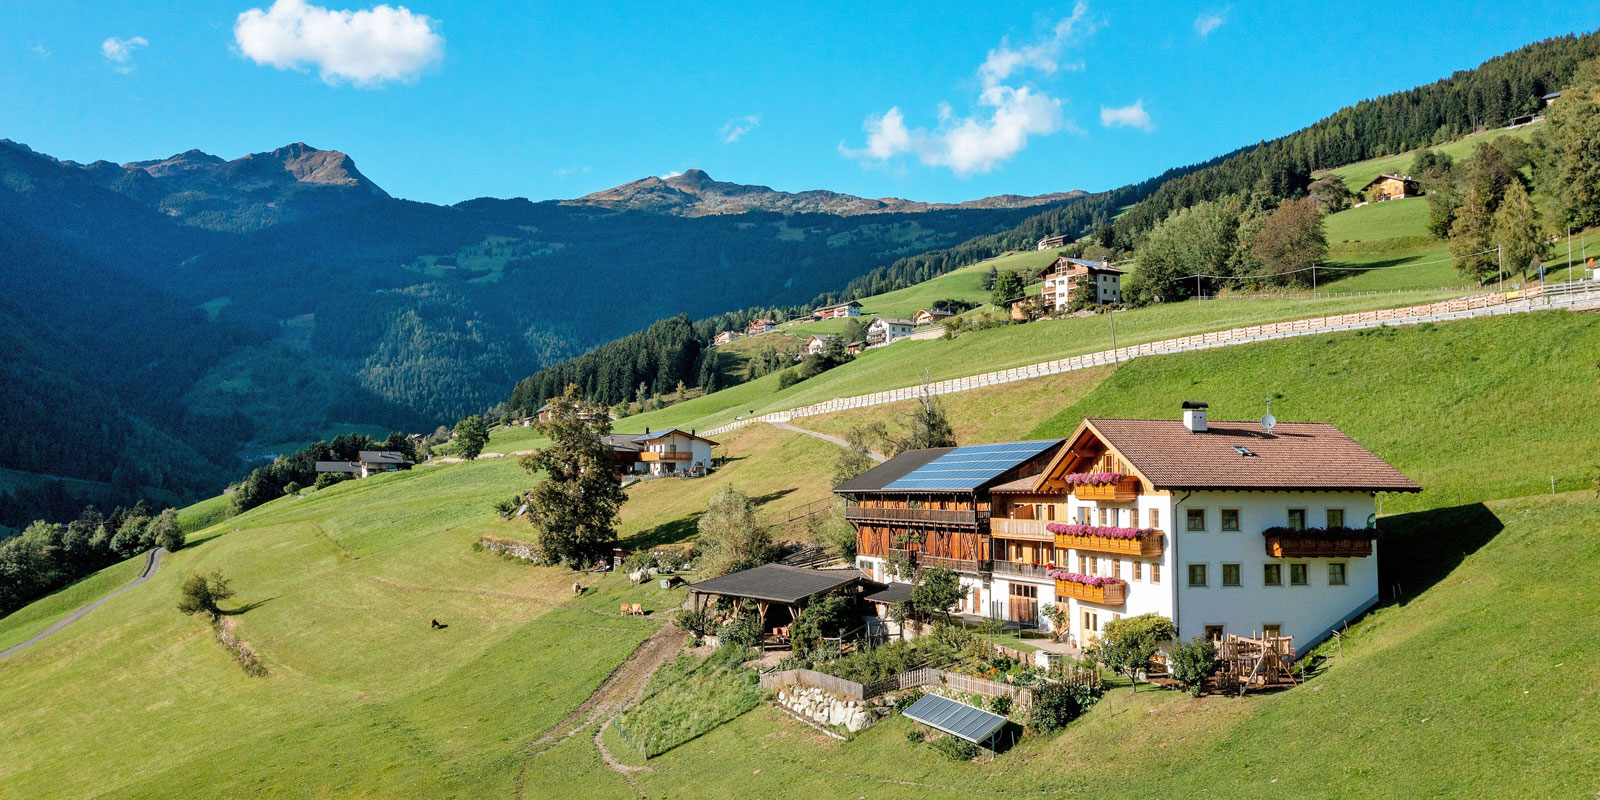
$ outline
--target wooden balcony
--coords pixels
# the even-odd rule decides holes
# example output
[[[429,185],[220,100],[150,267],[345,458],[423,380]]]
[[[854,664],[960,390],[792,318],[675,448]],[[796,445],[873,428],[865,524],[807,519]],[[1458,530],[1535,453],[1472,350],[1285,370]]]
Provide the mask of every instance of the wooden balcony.
[[[992,561],[992,574],[999,576],[1049,581],[1048,568],[1042,565],[1000,560]]]
[[[1073,597],[1083,601],[1112,606],[1125,605],[1127,585],[1124,581],[1100,586],[1092,586],[1072,581],[1056,580],[1055,585],[1057,598]]]
[[[943,567],[958,572],[972,574],[990,574],[994,562],[989,560],[957,559],[929,555],[918,551],[910,551],[890,550],[891,554],[909,552],[918,567],[922,569],[929,569]]]
[[[1164,535],[1158,532],[1131,539],[1096,536],[1083,536],[1060,534],[1055,535],[1054,546],[1059,549],[1074,549],[1115,554],[1141,558],[1157,558],[1162,555],[1164,546]]]
[[[687,452],[668,452],[644,451],[639,453],[639,460],[646,462],[669,461],[688,461],[691,457],[691,453]]]
[[[1127,476],[1114,483],[1093,485],[1086,484],[1075,486],[1073,492],[1078,499],[1086,501],[1111,502],[1130,502],[1136,499],[1141,491],[1140,479],[1135,476]]]
[[[976,527],[980,519],[979,512],[968,509],[924,509],[893,507],[874,507],[858,505],[851,505],[846,508],[845,515],[847,520],[853,522],[900,524],[946,525],[955,526]]]
[[[990,520],[990,531],[992,536],[999,538],[1045,542],[1055,542],[1055,535],[1047,530],[1048,521],[1042,520],[1015,519],[1003,517],[995,517]]]
[[[1331,539],[1304,537],[1267,535],[1265,539],[1266,551],[1269,556],[1276,558],[1337,558],[1366,557],[1372,555],[1372,540],[1365,538],[1343,538]]]

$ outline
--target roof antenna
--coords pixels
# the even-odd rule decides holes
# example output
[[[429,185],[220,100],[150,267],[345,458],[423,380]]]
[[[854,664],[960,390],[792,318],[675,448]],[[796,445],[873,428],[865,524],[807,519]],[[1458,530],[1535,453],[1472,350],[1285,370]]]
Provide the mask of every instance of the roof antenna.
[[[1277,419],[1270,413],[1270,404],[1273,399],[1269,397],[1266,401],[1267,405],[1267,413],[1261,418],[1260,423],[1263,429],[1266,433],[1270,434],[1277,423]]]

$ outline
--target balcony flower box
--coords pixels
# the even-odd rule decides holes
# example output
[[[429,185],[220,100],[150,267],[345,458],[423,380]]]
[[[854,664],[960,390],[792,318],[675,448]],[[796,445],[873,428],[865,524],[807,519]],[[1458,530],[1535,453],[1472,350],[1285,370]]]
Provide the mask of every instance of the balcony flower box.
[[[1071,473],[1062,477],[1063,482],[1072,487],[1074,495],[1081,500],[1107,502],[1129,502],[1137,498],[1140,492],[1140,480],[1135,476],[1127,476],[1116,473]]]
[[[1161,557],[1163,550],[1164,536],[1160,530],[1097,526],[1078,524],[1051,523],[1046,528],[1055,535],[1055,546],[1060,549],[1073,548],[1146,558]]]
[[[1377,528],[1356,529],[1348,528],[1317,528],[1295,529],[1278,526],[1263,530],[1267,555],[1277,558],[1335,558],[1366,557],[1372,554],[1372,543],[1382,535]]]
[[[1083,601],[1112,606],[1123,605],[1126,601],[1126,582],[1116,578],[1083,575],[1059,569],[1052,569],[1047,573],[1054,579],[1057,598],[1073,597]]]

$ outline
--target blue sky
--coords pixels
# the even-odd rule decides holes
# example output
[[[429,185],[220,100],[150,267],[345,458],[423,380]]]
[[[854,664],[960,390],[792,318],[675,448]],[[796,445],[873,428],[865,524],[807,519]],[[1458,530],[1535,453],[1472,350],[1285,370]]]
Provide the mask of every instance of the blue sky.
[[[699,166],[716,178],[792,190],[824,188],[861,195],[952,201],[995,194],[1106,189],[1301,127],[1346,104],[1431,81],[1542,37],[1594,29],[1600,18],[1572,3],[1376,3],[1025,3],[1017,2],[819,3],[807,7],[716,0],[657,4],[414,0],[398,7],[305,0],[172,0],[159,4],[0,0],[0,134],[61,158],[126,162],[197,148],[229,158],[298,141],[351,153],[361,170],[398,197],[447,203],[480,196],[571,197],[641,177]]]

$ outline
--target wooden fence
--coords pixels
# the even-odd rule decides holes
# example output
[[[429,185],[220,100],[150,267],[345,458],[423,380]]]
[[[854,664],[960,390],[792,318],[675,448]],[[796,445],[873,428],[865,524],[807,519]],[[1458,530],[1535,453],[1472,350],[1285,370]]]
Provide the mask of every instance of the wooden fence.
[[[1375,328],[1380,326],[1440,322],[1566,307],[1600,305],[1600,282],[1593,281],[1568,285],[1553,284],[1547,289],[1487,293],[1414,306],[1345,313],[1203,333],[1129,346],[928,384],[925,389],[934,395],[959,392],[1111,364],[1141,356],[1188,352],[1316,334]],[[816,404],[754,416],[705,431],[706,435],[718,435],[756,421],[787,422],[795,418],[915,399],[924,391],[924,386],[911,386],[859,396],[837,398]]]

